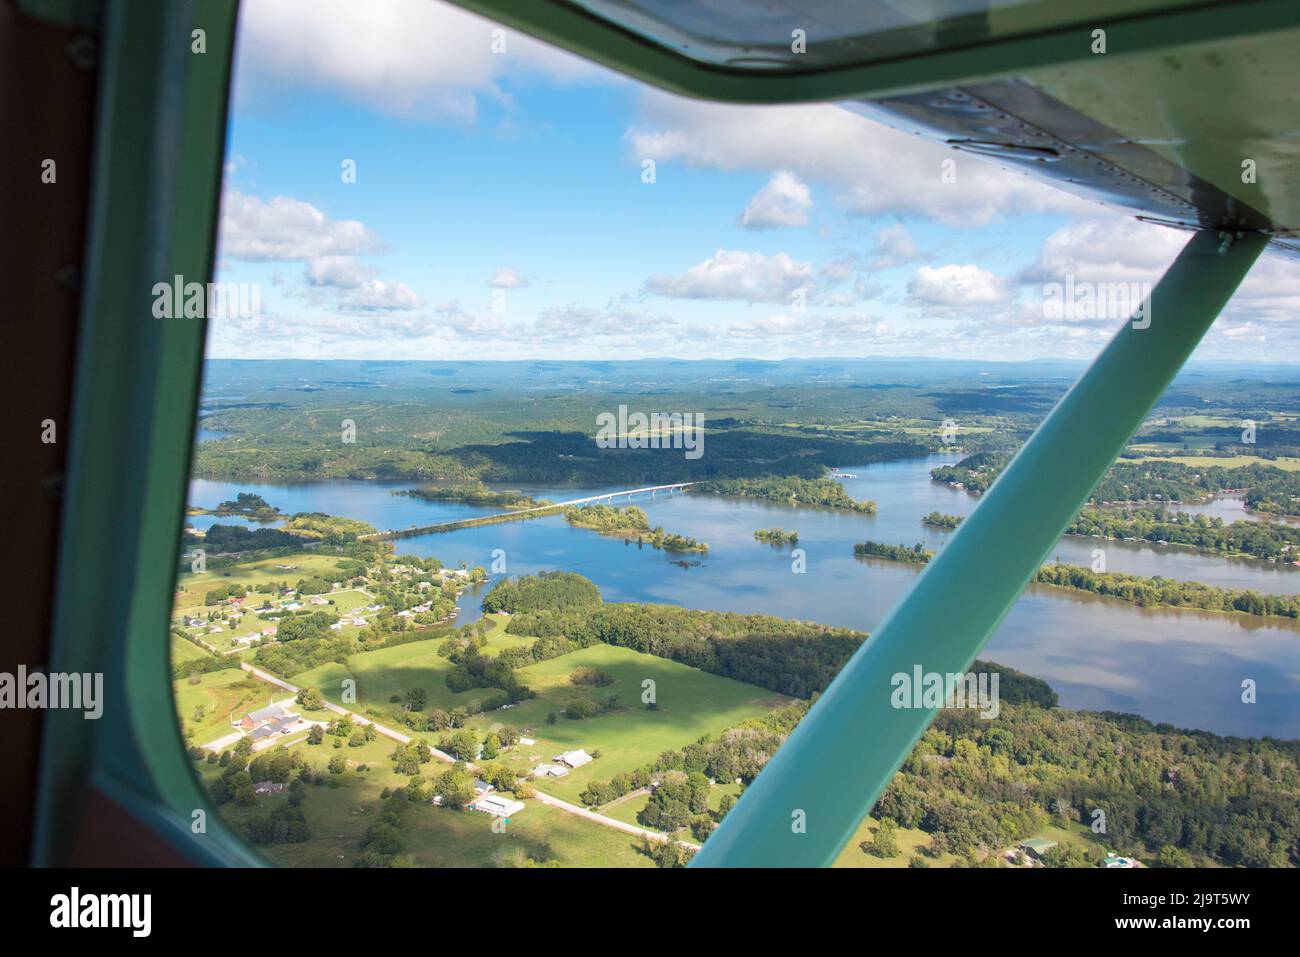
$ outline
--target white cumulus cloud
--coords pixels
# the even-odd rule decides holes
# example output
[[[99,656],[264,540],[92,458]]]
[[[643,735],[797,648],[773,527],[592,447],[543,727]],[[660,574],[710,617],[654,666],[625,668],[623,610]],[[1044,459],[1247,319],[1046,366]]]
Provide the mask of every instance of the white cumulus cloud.
[[[741,223],[744,227],[754,229],[800,226],[807,224],[809,211],[813,204],[809,187],[792,172],[782,170],[774,174],[766,185],[759,190],[749,202],[741,217]]]

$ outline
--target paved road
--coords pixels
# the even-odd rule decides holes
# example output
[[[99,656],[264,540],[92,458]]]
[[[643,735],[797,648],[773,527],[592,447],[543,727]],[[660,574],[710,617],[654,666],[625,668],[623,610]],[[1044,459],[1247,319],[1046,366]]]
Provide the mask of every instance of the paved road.
[[[534,788],[536,799],[541,803],[594,822],[639,837],[644,837],[663,843],[669,839],[667,835],[611,818],[544,793]],[[338,714],[351,716],[357,725],[372,725],[377,733],[404,744],[411,743],[412,738],[325,699],[324,704],[327,709]],[[244,670],[259,678],[296,695],[300,688],[245,662],[240,664]],[[433,756],[448,763],[454,763],[456,758],[429,745]],[[698,851],[699,845],[684,841],[678,841],[682,845]],[[467,770],[475,770],[475,764],[466,763]]]

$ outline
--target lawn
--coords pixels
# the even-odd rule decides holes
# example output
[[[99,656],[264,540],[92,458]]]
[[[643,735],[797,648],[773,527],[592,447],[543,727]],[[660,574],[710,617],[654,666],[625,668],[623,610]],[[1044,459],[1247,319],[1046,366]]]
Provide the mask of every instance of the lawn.
[[[547,779],[539,784],[543,791],[574,802],[589,780],[605,780],[653,761],[664,750],[678,748],[785,704],[790,700],[760,688],[711,674],[671,661],[603,643],[521,669],[516,674],[539,695],[508,710],[479,715],[471,724],[482,733],[503,723],[526,731],[538,743],[514,748],[508,757],[511,765],[524,770],[539,760],[549,761],[555,754],[572,749],[599,750],[599,759],[561,779]],[[611,694],[619,695],[622,710],[576,721],[563,716],[566,704],[578,694],[605,700]],[[569,679],[578,666],[599,668],[615,678],[614,684],[600,688],[578,688]],[[641,703],[643,680],[654,680],[658,708],[652,711]],[[558,716],[554,724],[547,724],[547,715],[553,712]]]
[[[569,867],[649,867],[653,863],[638,851],[639,842],[634,837],[529,800],[524,809],[508,820],[504,834],[491,831],[492,818],[483,813],[439,808],[426,803],[408,805],[403,813],[401,828],[408,856],[420,867],[516,866],[530,859],[540,862],[553,861]],[[302,806],[312,838],[305,843],[266,846],[260,849],[274,864],[296,867],[349,867],[358,855],[365,832],[380,811],[381,790],[407,783],[393,772],[389,756],[396,744],[382,737],[360,748],[299,745],[312,765],[323,768],[334,754],[342,753],[349,761],[349,770],[329,778],[338,785],[310,786]],[[236,825],[252,816],[261,816],[286,800],[281,795],[261,796],[251,808],[224,805],[222,815]],[[220,768],[206,764],[197,766],[205,782],[219,776]],[[429,779],[446,767],[436,761],[425,766],[423,773]],[[366,764],[370,770],[360,773],[359,765]]]

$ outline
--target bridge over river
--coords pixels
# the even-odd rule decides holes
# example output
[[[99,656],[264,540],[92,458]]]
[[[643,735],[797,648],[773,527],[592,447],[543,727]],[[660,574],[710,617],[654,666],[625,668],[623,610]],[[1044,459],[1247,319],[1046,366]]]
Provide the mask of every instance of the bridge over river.
[[[511,510],[505,512],[422,526],[412,526],[406,529],[391,530],[358,536],[358,540],[393,539],[453,531],[476,526],[511,521],[561,512],[567,508],[596,503],[612,504],[616,498],[630,498],[635,495],[648,493],[653,497],[657,492],[665,491],[670,493],[699,483],[693,482],[680,482],[597,494],[554,504]]]

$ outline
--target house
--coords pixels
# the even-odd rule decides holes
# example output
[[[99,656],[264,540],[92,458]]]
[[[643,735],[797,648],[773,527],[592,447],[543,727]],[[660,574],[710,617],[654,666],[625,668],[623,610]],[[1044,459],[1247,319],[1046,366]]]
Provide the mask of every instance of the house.
[[[249,733],[248,737],[255,742],[261,741],[279,735],[287,735],[306,723],[298,714],[287,714],[282,717],[254,729]]]
[[[573,769],[579,768],[591,762],[594,759],[583,749],[569,751],[555,757],[554,760]]]
[[[472,809],[496,816],[505,817],[516,813],[524,808],[524,803],[496,794],[489,794],[479,798],[467,806]]]
[[[519,742],[521,745],[528,746],[532,746],[536,744],[536,740],[532,738],[528,737],[520,737]]]
[[[259,795],[263,794],[280,793],[287,790],[287,784],[279,782],[273,782],[268,780],[255,783],[254,793]]]
[[[1032,859],[1036,860],[1040,859],[1049,850],[1057,845],[1057,842],[1044,838],[1035,838],[1020,843],[1017,847]]]
[[[474,785],[475,793],[479,795],[483,795],[495,790],[494,786],[480,778],[474,778]]]
[[[341,630],[343,626],[343,622],[339,621],[333,623],[329,625],[329,629],[337,631]]]
[[[239,723],[246,731],[250,731],[286,717],[286,711],[279,704],[271,704],[264,708],[245,714]]]
[[[278,630],[278,626],[272,625],[264,628],[261,631],[262,636],[269,637],[276,635]]]
[[[538,777],[546,777],[546,776],[559,778],[565,776],[569,773],[569,769],[560,765],[552,764],[542,764],[532,769],[531,773]]]
[[[186,626],[193,628],[201,627],[203,624],[203,620],[199,618],[190,618],[186,620]]]

